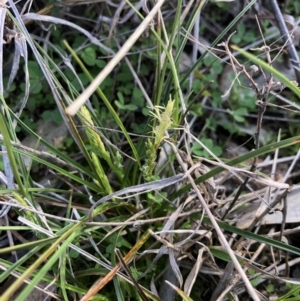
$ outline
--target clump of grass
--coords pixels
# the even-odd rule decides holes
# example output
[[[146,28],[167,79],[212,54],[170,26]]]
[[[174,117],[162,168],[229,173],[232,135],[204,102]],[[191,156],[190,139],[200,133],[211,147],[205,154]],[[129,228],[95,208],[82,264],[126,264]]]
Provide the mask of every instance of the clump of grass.
[[[13,14],[4,7],[0,8],[1,29],[7,13],[6,23],[15,25],[10,30],[24,47],[31,47],[30,65],[27,50],[19,53],[24,59],[26,81],[23,90],[16,87],[24,83],[16,75],[18,58],[16,53],[11,80],[15,87],[10,92],[18,97],[24,92],[21,110],[12,110],[7,104],[12,94],[6,94],[1,99],[0,127],[6,186],[1,189],[2,205],[1,218],[5,224],[0,229],[10,240],[11,244],[0,249],[2,271],[0,283],[7,281],[0,299],[20,301],[33,297],[34,288],[42,281],[53,285],[53,291],[45,289],[46,293],[55,299],[108,300],[198,300],[200,290],[202,299],[232,298],[231,295],[240,294],[240,299],[258,299],[258,295],[249,282],[263,292],[263,275],[274,273],[266,268],[263,272],[264,260],[269,250],[285,251],[287,262],[294,256],[300,256],[299,248],[265,237],[267,227],[254,228],[263,215],[246,221],[251,226],[241,229],[234,224],[235,214],[255,199],[262,210],[266,196],[246,182],[250,179],[264,185],[273,201],[266,206],[263,214],[288,194],[287,184],[277,182],[261,172],[255,172],[257,158],[289,146],[297,146],[300,138],[295,136],[260,147],[257,141],[263,122],[258,122],[256,133],[256,149],[236,158],[220,158],[214,154],[224,145],[214,145],[222,139],[217,122],[202,122],[207,119],[220,121],[224,116],[218,114],[217,106],[223,106],[216,78],[222,70],[222,64],[215,55],[205,62],[206,53],[198,57],[196,43],[187,45],[190,34],[198,36],[205,2],[189,7],[180,0],[175,3],[167,2],[154,15],[151,11],[143,16],[144,1],[137,1],[134,6],[128,1],[117,8],[110,2],[89,4],[83,8],[85,20],[96,20],[97,16],[92,8],[102,9],[103,25],[97,39],[85,27],[85,21],[72,23],[65,20],[42,15],[54,9],[53,4],[35,15],[21,16],[13,1],[9,1]],[[62,121],[69,130],[73,143],[63,150],[57,149],[36,133],[22,121],[27,102],[33,94],[35,100],[47,95],[42,103],[53,101],[53,110],[60,113]],[[80,108],[78,121],[64,111],[82,92],[90,82],[94,83],[101,71],[102,82],[96,85],[87,105]],[[51,40],[30,35],[32,27],[26,27],[23,21],[30,19],[57,24],[50,29]],[[172,140],[170,152],[165,154],[169,163],[164,165],[158,174],[156,170],[157,152],[175,126],[178,134]],[[23,146],[17,139],[16,126],[36,138],[49,150],[43,152]],[[236,47],[246,57],[284,82],[295,95],[299,95],[299,89],[272,67]],[[222,109],[234,119],[228,124],[237,127],[234,120],[242,124],[247,121],[247,115],[240,102],[235,102],[233,107]],[[212,47],[216,46],[256,1],[252,0],[212,42]],[[24,155],[40,165],[39,175],[46,174],[47,184],[34,182],[31,166],[24,163]],[[191,156],[193,141],[209,141],[209,148],[198,152],[209,158],[196,159]],[[227,180],[225,172],[245,184],[229,179],[226,184],[232,189],[234,200],[228,192],[221,196],[219,178]],[[192,65],[180,74],[182,52],[192,48]],[[245,25],[239,25],[235,41],[245,44],[251,41],[244,37]],[[77,29],[70,35],[71,39],[61,42],[62,26],[69,26]],[[257,88],[257,108],[262,121],[265,112],[260,111],[262,98],[269,97]],[[210,100],[215,110],[208,116],[204,106]],[[228,278],[237,280],[233,285],[225,279],[226,273],[215,276],[214,268],[219,274],[225,268]],[[291,287],[289,292],[280,299],[288,298],[299,291]],[[206,288],[207,277],[202,271],[210,272],[211,286]],[[137,25],[146,19],[148,25],[136,31]],[[269,282],[289,281],[278,276]],[[76,37],[79,33],[88,40],[87,44]],[[196,68],[204,62],[206,69],[199,72]],[[209,12],[213,6],[218,9],[225,6],[210,3]],[[55,185],[47,186],[52,176],[56,179]],[[230,50],[226,50],[231,62],[235,61]],[[242,191],[243,186],[251,190],[250,196]],[[245,163],[254,160],[249,172]],[[229,249],[224,248],[223,240],[227,240]],[[39,88],[30,90],[30,82]],[[233,261],[239,276],[231,267]],[[202,74],[196,83],[195,74]],[[209,86],[205,83],[214,81],[214,85]],[[82,138],[81,127],[87,138]],[[186,111],[192,107],[193,115]],[[262,248],[252,247],[254,242]],[[11,274],[17,278],[9,281]],[[242,290],[235,291],[235,284]],[[127,53],[130,49],[138,54]],[[37,82],[43,75],[44,81]],[[1,71],[4,63],[0,60]],[[126,40],[136,44],[126,44]],[[241,63],[239,71],[244,70]],[[30,282],[22,287],[24,281]],[[72,55],[68,56],[63,49]]]

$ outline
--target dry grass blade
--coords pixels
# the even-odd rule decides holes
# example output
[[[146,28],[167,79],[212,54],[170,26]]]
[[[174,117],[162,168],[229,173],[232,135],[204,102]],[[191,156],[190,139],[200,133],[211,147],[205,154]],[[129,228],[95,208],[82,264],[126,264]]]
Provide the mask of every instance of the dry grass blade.
[[[140,286],[135,279],[132,274],[129,268],[125,262],[124,261],[122,257],[121,253],[119,249],[116,249],[115,252],[119,260],[127,274],[130,278],[132,282],[137,290],[140,296],[143,301],[149,301],[148,297],[146,296]]]
[[[190,272],[186,279],[184,286],[184,292],[189,296],[194,285],[200,269],[202,265],[203,261],[203,253],[205,250],[203,246],[198,252],[198,256],[197,257],[196,262]]]
[[[184,178],[184,174],[178,174],[178,175],[160,180],[134,186],[122,189],[122,190],[113,193],[102,198],[95,203],[93,205],[89,211],[89,221],[92,221],[94,209],[99,205],[110,200],[114,198],[117,198],[123,195],[125,195],[129,193],[133,193],[138,194],[155,190],[158,190],[174,184],[179,182],[180,181]]]
[[[180,270],[177,261],[178,255],[177,251],[175,254],[175,250],[172,248],[171,247],[168,251],[169,257],[169,262],[172,269],[174,273],[179,284],[179,287],[182,287],[183,283],[183,278],[182,274]],[[172,237],[171,235],[170,241],[172,242]]]
[[[15,39],[15,48],[12,66],[11,69],[9,79],[7,84],[6,91],[8,91],[17,74],[17,72],[19,68],[20,56],[21,56],[23,52],[21,43],[17,43],[17,38],[20,38],[20,32],[18,36],[17,31],[7,28],[8,34],[6,35],[7,41],[7,43],[9,43],[13,40],[11,39]],[[25,71],[29,69],[27,67]]]
[[[99,243],[99,244],[112,234],[118,231],[123,228],[128,223],[130,223],[130,221],[136,221],[138,217],[140,217],[147,213],[149,210],[149,208],[147,208],[138,212],[132,216],[127,220],[126,221],[121,223],[121,225],[119,225],[114,228],[110,231],[103,237]]]
[[[229,262],[226,267],[223,274],[214,291],[212,295],[210,300],[213,301],[222,299],[222,297],[226,295],[225,292],[226,294],[229,290],[228,288],[227,290],[228,284],[228,280],[230,276],[231,278],[234,270],[234,266],[232,262]]]
[[[4,95],[3,80],[3,39],[5,20],[7,12],[6,5],[4,4],[8,1],[1,1],[0,6],[0,36],[2,40],[2,42],[0,42],[0,95],[2,96]],[[3,153],[3,161],[4,165],[5,175],[7,179],[7,187],[11,189],[15,188],[13,171],[6,148],[3,144],[1,147],[1,149]],[[3,104],[1,100],[1,105],[2,115],[4,112],[3,108],[4,106]],[[9,207],[5,210],[6,213]],[[2,133],[3,135],[3,131],[2,129]]]
[[[82,301],[87,301],[103,288],[106,284],[110,282],[117,273],[121,266],[119,263],[118,265],[111,270],[105,277],[98,280],[89,290],[81,300]],[[136,244],[130,251],[123,259],[126,264],[133,259],[134,256],[140,247],[146,242],[150,235],[149,231],[144,234]]]
[[[160,236],[164,239],[167,234],[164,232],[169,230],[174,227],[173,226],[177,220],[178,217],[181,212],[185,206],[185,203],[178,206],[178,208],[173,212],[172,212],[168,220],[165,224],[161,232]]]
[[[165,246],[164,244],[158,251],[154,250],[148,250],[145,252],[144,250],[144,253],[150,253],[154,252],[157,253],[156,255],[147,268],[139,278],[141,279],[141,278],[145,277],[148,273],[162,256],[168,254],[168,246],[171,248],[172,247],[174,247],[171,244],[167,245],[167,242]],[[150,229],[150,234],[154,236],[159,242],[160,240],[160,239],[156,237],[152,231]]]
[[[28,56],[27,43],[25,38],[23,34],[17,30],[17,31],[14,32],[15,50],[14,57],[11,74],[10,77],[11,83],[16,76],[19,66],[20,57],[21,55],[24,59],[25,67],[24,65],[25,73],[25,94],[22,100],[21,101],[19,112],[17,113],[17,117],[20,117],[22,112],[26,105],[29,95],[30,83],[29,79],[28,62]],[[9,83],[8,86],[9,88]]]
[[[110,41],[116,26],[120,18],[120,16],[125,6],[126,2],[127,1],[123,0],[119,5],[119,6],[116,11],[111,23],[111,26],[108,37],[109,41]]]
[[[91,33],[81,27],[71,22],[58,18],[50,16],[46,16],[33,13],[27,13],[22,16],[22,18],[23,22],[30,21],[35,20],[33,21],[38,21],[49,22],[55,24],[60,24],[68,26],[73,28],[77,30],[86,36],[91,42],[92,43],[99,46],[100,48],[104,49],[107,53],[114,54],[114,52],[109,48],[103,44],[96,38],[90,34]]]

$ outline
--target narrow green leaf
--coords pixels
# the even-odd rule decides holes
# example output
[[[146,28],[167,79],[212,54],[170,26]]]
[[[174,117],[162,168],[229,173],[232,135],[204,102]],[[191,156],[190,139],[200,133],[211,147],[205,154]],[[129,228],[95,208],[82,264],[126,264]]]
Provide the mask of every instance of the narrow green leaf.
[[[255,64],[261,67],[265,70],[269,72],[274,76],[280,80],[283,84],[289,88],[299,97],[300,97],[300,89],[289,79],[280,72],[262,60],[258,58],[254,55],[234,45],[230,46],[235,50],[239,52]]]
[[[223,229],[249,239],[252,240],[256,241],[260,243],[264,243],[270,246],[272,246],[281,250],[284,251],[290,252],[299,256],[300,256],[300,249],[296,247],[289,245],[283,243],[273,239],[260,235],[253,233],[249,231],[240,229],[236,227],[230,225],[224,222],[217,220],[218,225]],[[203,219],[206,222],[211,224],[211,222],[209,218],[205,216]]]

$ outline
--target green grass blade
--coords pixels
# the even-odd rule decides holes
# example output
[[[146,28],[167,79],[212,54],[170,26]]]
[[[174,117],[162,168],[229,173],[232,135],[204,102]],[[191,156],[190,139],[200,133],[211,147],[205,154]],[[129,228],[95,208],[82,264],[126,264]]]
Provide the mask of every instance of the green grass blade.
[[[2,282],[9,276],[19,267],[29,259],[30,259],[37,254],[40,250],[40,249],[44,247],[44,245],[42,242],[40,245],[33,248],[28,251],[24,256],[20,258],[17,262],[13,263],[3,260],[4,261],[5,261],[8,267],[7,268],[4,272],[0,274],[0,282]],[[3,263],[0,260],[1,264]]]
[[[262,60],[258,58],[254,55],[234,45],[231,45],[232,48],[237,51],[250,60],[250,61],[259,66],[270,73],[277,78],[286,86],[290,89],[299,97],[300,97],[300,89],[289,79],[280,72]]]
[[[34,288],[49,271],[51,268],[59,258],[60,255],[65,251],[68,246],[78,235],[79,229],[76,230],[67,232],[54,243],[32,266],[28,268],[26,272],[10,286],[2,296],[2,301],[8,301],[10,296],[11,292],[15,291],[22,283],[23,279],[27,278],[43,261],[47,261],[46,262],[37,273],[28,286],[27,285],[15,300],[16,301],[22,301],[26,299]],[[54,254],[50,258],[46,260],[48,257],[54,250]],[[59,244],[64,241],[61,245]]]
[[[279,249],[283,251],[290,252],[296,255],[300,256],[300,249],[296,247],[289,245],[286,244],[276,240],[272,239],[244,230],[238,228],[230,225],[224,222],[217,220],[218,225],[223,229],[232,233],[234,233],[246,238],[262,243],[272,246]],[[203,220],[208,223],[211,224],[210,220],[207,216],[203,217]]]
[[[24,249],[31,249],[38,246],[44,246],[51,243],[56,239],[54,238],[45,238],[47,239],[42,239],[37,241],[29,242],[18,245],[8,247],[0,249],[0,254],[10,253],[10,252],[23,250]]]
[[[118,115],[112,106],[110,102],[106,97],[100,88],[98,87],[96,91],[100,97],[103,101],[109,111],[112,115],[114,119],[124,134],[129,144],[130,145],[136,160],[137,160],[138,165],[140,165],[140,158],[137,151],[135,146],[132,141],[126,129]],[[72,55],[76,60],[76,61],[89,79],[92,82],[94,78],[92,76],[85,66],[81,60],[71,47],[69,45],[65,39],[63,42],[65,46]]]

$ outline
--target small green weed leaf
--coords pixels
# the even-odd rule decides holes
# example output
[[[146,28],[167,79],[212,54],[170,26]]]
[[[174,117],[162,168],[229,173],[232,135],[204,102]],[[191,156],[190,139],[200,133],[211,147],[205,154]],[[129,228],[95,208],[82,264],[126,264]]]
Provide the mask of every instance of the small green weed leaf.
[[[247,108],[247,109],[251,110],[255,110],[256,105],[256,101],[255,96],[254,97],[252,91],[245,89],[244,89],[241,96],[241,91],[237,92],[238,96],[237,98],[237,102],[238,106]],[[235,86],[237,86],[236,84]]]
[[[213,256],[226,262],[232,262],[231,258],[225,250],[220,247],[210,247],[209,249]]]
[[[149,108],[144,108],[143,107],[142,112],[144,116],[149,116],[150,110]]]
[[[133,78],[132,74],[131,74],[130,70],[126,71],[128,70],[121,72],[116,76],[117,80],[117,81],[122,82],[130,82]]]
[[[194,81],[192,87],[192,88],[195,93],[199,93],[203,86],[202,82],[198,79],[197,79],[195,80]]]
[[[238,122],[243,122],[245,121],[245,117],[244,119],[243,115],[247,114],[247,109],[245,108],[240,108],[234,111],[227,109],[227,111],[230,115],[234,117],[234,119]]]
[[[238,132],[237,128],[233,123],[229,122],[223,122],[222,125],[222,127],[226,130],[231,134],[234,134]]]
[[[137,134],[143,134],[144,132],[144,126],[140,124],[135,123],[131,123],[131,125],[130,126],[133,131]]]
[[[83,85],[85,86],[86,85],[89,83],[89,80],[87,76],[85,76],[87,75],[83,73],[79,73],[78,76],[78,77]]]
[[[42,93],[41,92],[43,87],[41,83],[42,82],[38,82],[34,81],[36,82],[30,83],[31,87],[33,87],[31,91],[31,93],[36,94]]]
[[[253,42],[257,40],[257,37],[256,37],[254,32],[253,31],[249,31],[246,35],[243,36],[243,40],[248,43]]]
[[[37,95],[34,96],[36,97],[30,97],[28,100],[27,105],[27,109],[31,112],[36,110],[37,105],[42,103],[42,98],[40,97],[44,95],[40,94],[37,94]]]
[[[231,39],[233,43],[238,44],[240,43],[242,39],[241,36],[238,35],[238,34],[234,34],[236,35],[233,35]]]
[[[11,92],[15,91],[16,87],[16,86],[15,82],[12,82],[9,88],[6,92]],[[8,83],[8,79],[6,76],[3,80],[3,86],[6,87]]]
[[[118,247],[119,248],[123,247],[130,248],[133,246],[127,242],[124,238],[120,236],[116,233],[114,233],[109,236],[108,235],[107,241],[111,242],[113,244],[111,244],[107,247],[110,249],[106,249],[106,251],[111,250],[110,248]]]
[[[124,239],[122,237],[118,237],[116,244],[116,247],[120,248],[121,247],[122,247],[124,243]]]
[[[246,115],[248,113],[246,108],[242,107],[243,108],[240,108],[236,110],[235,109],[235,114],[242,116]]]
[[[51,120],[52,118],[52,114],[53,112],[49,110],[45,110],[42,114],[42,118],[45,120]]]
[[[79,254],[79,252],[78,252],[72,248],[71,247],[69,253],[70,257],[75,259],[78,258]],[[78,243],[74,244],[79,247],[79,244]]]
[[[245,34],[245,29],[246,31],[245,26],[243,23],[239,23],[237,26],[237,31],[239,36],[243,37]]]
[[[163,192],[159,194],[148,193],[148,195],[147,195],[149,199],[154,201],[155,203],[160,204],[165,200],[163,199],[167,197],[167,193],[165,192]]]
[[[210,130],[215,131],[217,127],[217,122],[215,118],[207,118],[205,121],[206,126],[210,129]]]
[[[57,123],[57,124],[61,124],[63,120],[59,112],[57,111],[59,110],[45,110],[42,114],[42,118],[45,120],[51,120]]]
[[[125,95],[131,96],[132,94],[133,88],[134,90],[134,85],[131,83],[126,83],[126,85],[123,85],[118,87],[118,91],[123,93]]]
[[[146,76],[148,75],[150,71],[148,67],[146,66],[148,65],[142,64],[140,68],[140,70],[139,74]]]
[[[132,111],[136,111],[138,107],[134,104],[129,104],[125,105],[125,108],[128,110]]]
[[[204,61],[203,62],[206,67],[210,67],[216,60],[216,58],[211,55],[207,55]]]
[[[110,77],[106,77],[105,79],[100,86],[101,89],[105,89],[107,87],[111,87],[113,83],[113,79]]]
[[[197,116],[202,116],[203,114],[202,106],[199,102],[198,104],[196,104],[192,106],[192,110],[191,113],[195,114]]]
[[[34,122],[32,122],[32,120],[29,116],[25,116],[24,119],[24,124],[34,131],[37,131],[38,127],[38,124]]]
[[[86,39],[85,37],[81,35],[77,35],[72,45],[72,48],[75,49],[80,47],[85,43]]]
[[[106,248],[106,253],[109,254],[113,253],[114,247],[112,244],[109,244]]]
[[[80,80],[83,86],[84,86],[88,85],[89,81],[88,77],[83,73],[79,73],[78,76],[78,77]],[[79,84],[77,78],[74,76],[71,81],[72,85],[79,90],[81,89]]]
[[[141,90],[135,87],[133,90],[133,99],[135,104],[138,105],[142,106],[144,102],[143,98],[143,94]]]
[[[216,6],[224,10],[228,10],[228,5],[229,3],[225,1],[224,2],[220,1],[221,2],[217,1],[215,3]]]
[[[221,98],[222,93],[218,90],[215,90],[212,94],[212,105],[215,109],[216,108],[220,107],[220,105],[222,101],[222,96]]]
[[[269,284],[266,286],[266,290],[269,292],[267,293],[273,293],[275,290],[275,288],[273,284]]]
[[[126,109],[126,105],[123,105],[125,104],[121,101],[117,100],[115,100],[115,104],[119,109],[124,110]]]
[[[57,124],[61,124],[63,121],[63,119],[61,115],[57,109],[52,112],[52,117],[53,121],[57,123]]]
[[[219,60],[218,60],[214,62],[212,66],[212,71],[213,69],[214,74],[221,74],[223,69],[222,62]]]
[[[192,226],[190,221],[186,221],[181,227],[181,229],[191,229]]]
[[[138,272],[135,267],[131,266],[130,268],[132,275],[134,278],[135,279],[137,280],[141,274],[141,273]]]
[[[42,90],[42,84],[39,80],[35,79],[30,79],[30,88],[31,88],[30,92],[33,94],[39,94]],[[20,84],[20,89],[23,91],[25,91],[25,84],[23,83]]]
[[[100,68],[104,68],[106,66],[106,62],[104,60],[100,60],[98,58],[95,62],[98,67]]]
[[[250,282],[254,288],[255,287],[259,284],[259,283],[262,277],[260,276],[258,276],[258,277],[251,280]]]
[[[202,140],[201,138],[201,142],[217,156],[219,156],[222,154],[222,150],[220,146],[215,145],[212,139],[203,138]],[[192,152],[196,155],[201,157],[205,157],[207,158],[211,157],[209,153],[204,149],[202,149],[201,145],[197,144],[199,143],[194,143],[192,147]]]
[[[235,115],[233,116],[236,121],[239,122],[244,122],[245,120],[245,118],[243,116]]]
[[[81,56],[86,65],[90,66],[94,66],[96,62],[96,52],[94,48],[92,47],[88,47],[84,49],[80,56]]]
[[[29,75],[30,79],[36,79],[40,80],[43,75],[42,71],[37,62],[35,61],[28,61],[28,67]]]
[[[123,106],[125,103],[125,101],[122,93],[120,92],[118,92],[117,95],[120,102],[120,104],[121,102]]]
[[[255,270],[249,268],[248,270],[248,274],[252,276],[255,274]]]

